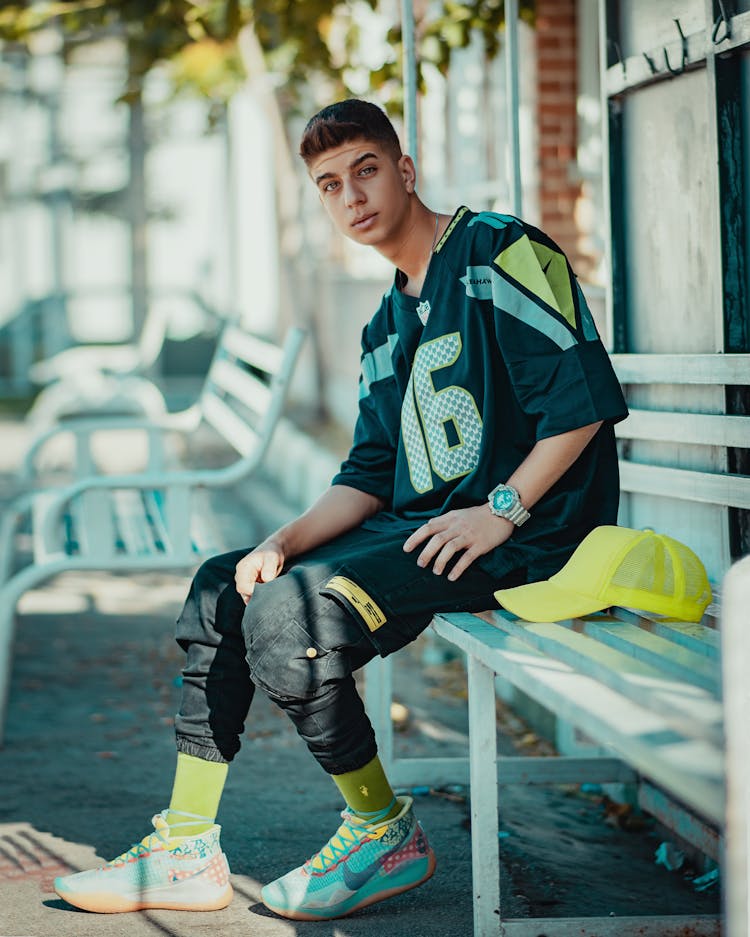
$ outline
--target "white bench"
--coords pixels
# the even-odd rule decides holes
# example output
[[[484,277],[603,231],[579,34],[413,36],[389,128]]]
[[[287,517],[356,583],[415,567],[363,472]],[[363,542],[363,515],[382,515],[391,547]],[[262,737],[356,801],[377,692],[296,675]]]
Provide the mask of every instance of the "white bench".
[[[188,571],[216,548],[201,536],[205,527],[198,495],[205,488],[232,485],[250,476],[260,466],[278,421],[304,335],[300,329],[291,329],[282,348],[230,325],[222,333],[199,400],[190,410],[155,421],[101,419],[66,422],[40,438],[27,456],[27,471],[42,447],[58,434],[71,433],[75,436],[79,472],[85,476],[67,486],[32,491],[16,499],[4,515],[0,529],[0,742],[2,737],[10,671],[15,608],[21,594],[53,576],[71,570],[153,571],[157,570]],[[92,467],[91,441],[98,432],[145,430],[151,444],[148,468],[143,472],[123,475],[84,475]],[[178,433],[188,440],[208,427],[235,451],[235,459],[222,467],[165,467],[164,435]],[[24,521],[31,526],[32,556],[29,563],[16,571],[18,528]]]
[[[500,609],[479,616],[465,613],[435,615],[431,627],[435,634],[466,653],[468,674],[469,750],[467,759],[395,757],[391,712],[393,681],[390,660],[375,660],[367,670],[367,706],[377,734],[382,761],[394,785],[438,785],[451,782],[470,783],[475,937],[535,937],[546,930],[558,937],[617,937],[720,934],[720,918],[685,916],[507,920],[501,914],[498,836],[498,785],[521,783],[629,782],[637,785],[640,806],[668,827],[718,861],[722,853],[721,834],[726,827],[724,737],[722,690],[721,637],[717,627],[719,611],[715,602],[700,624],[674,622],[624,609],[566,622],[531,625]],[[750,477],[680,465],[679,448],[672,464],[644,464],[627,458],[633,439],[718,448],[719,452],[750,446],[750,417],[710,413],[680,412],[632,407],[630,418],[618,426],[618,437],[624,441],[620,467],[622,491],[729,508],[750,509]],[[495,676],[502,677],[604,749],[605,756],[496,757]],[[747,385],[750,372],[750,355],[625,355],[613,357],[621,382],[651,405],[664,394],[660,386],[650,399],[651,385]],[[729,652],[748,660],[750,640],[735,626]],[[734,828],[735,868],[743,866],[739,855],[748,842],[745,811],[743,833]],[[731,889],[741,906],[740,888],[736,875]],[[731,703],[733,713],[747,712],[736,697]],[[673,533],[654,522],[655,529]],[[730,776],[730,791],[738,783]]]
[[[167,404],[153,374],[166,342],[169,322],[188,316],[214,322],[219,318],[218,314],[196,289],[156,289],[150,294],[148,310],[139,335],[132,342],[103,344],[81,343],[64,349],[48,358],[33,362],[27,376],[41,389],[27,414],[27,423],[39,428],[47,427],[62,419],[79,417],[85,414],[129,414],[152,419],[160,417],[167,412]]]
[[[115,344],[83,344],[64,349],[51,357],[34,363],[29,370],[30,379],[42,388],[28,414],[29,422],[39,426],[49,425],[62,417],[93,410],[157,416],[167,411],[163,396],[157,387],[147,376],[162,350],[166,336],[168,318],[166,308],[157,297],[152,303],[137,342]]]

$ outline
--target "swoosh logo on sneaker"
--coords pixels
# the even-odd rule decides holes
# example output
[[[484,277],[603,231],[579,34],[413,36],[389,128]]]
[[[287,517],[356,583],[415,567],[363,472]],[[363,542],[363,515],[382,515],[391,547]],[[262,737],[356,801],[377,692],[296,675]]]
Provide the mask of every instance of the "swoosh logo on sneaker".
[[[345,863],[343,867],[343,877],[346,887],[353,892],[355,892],[364,886],[380,869],[388,858],[397,853],[407,844],[409,837],[408,835],[401,840],[392,848],[383,853],[365,868],[358,871],[351,869],[349,863]],[[382,827],[383,833],[388,827]]]
[[[355,892],[361,888],[379,871],[387,857],[397,850],[392,850],[379,857],[366,867],[356,872],[351,869],[347,863],[343,868],[343,877],[345,885],[350,891]]]

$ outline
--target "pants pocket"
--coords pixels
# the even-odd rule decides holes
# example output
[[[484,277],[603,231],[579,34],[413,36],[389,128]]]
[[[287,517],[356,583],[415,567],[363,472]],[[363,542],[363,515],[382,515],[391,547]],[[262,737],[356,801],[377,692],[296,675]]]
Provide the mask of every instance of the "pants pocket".
[[[262,640],[255,639],[247,656],[251,680],[269,694],[280,699],[310,699],[316,695],[327,676],[333,652],[329,651],[317,640],[295,619],[291,619],[278,630],[265,634]]]

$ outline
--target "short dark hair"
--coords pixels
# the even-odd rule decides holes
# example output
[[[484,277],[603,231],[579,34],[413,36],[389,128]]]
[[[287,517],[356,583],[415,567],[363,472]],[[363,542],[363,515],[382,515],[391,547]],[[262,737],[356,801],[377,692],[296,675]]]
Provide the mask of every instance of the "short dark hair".
[[[302,135],[299,154],[307,166],[316,158],[327,151],[350,141],[360,138],[380,143],[397,159],[402,155],[401,145],[391,121],[382,109],[373,103],[357,99],[349,99],[326,106],[309,120]]]

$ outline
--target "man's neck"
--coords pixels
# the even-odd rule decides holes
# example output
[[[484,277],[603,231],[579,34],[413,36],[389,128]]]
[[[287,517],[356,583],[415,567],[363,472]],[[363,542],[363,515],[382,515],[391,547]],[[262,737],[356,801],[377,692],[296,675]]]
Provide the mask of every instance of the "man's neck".
[[[437,238],[440,215],[430,210],[420,202],[416,201],[414,210],[409,214],[397,240],[391,245],[386,245],[378,249],[403,275],[403,282],[400,288],[405,293],[416,296],[420,294]]]

